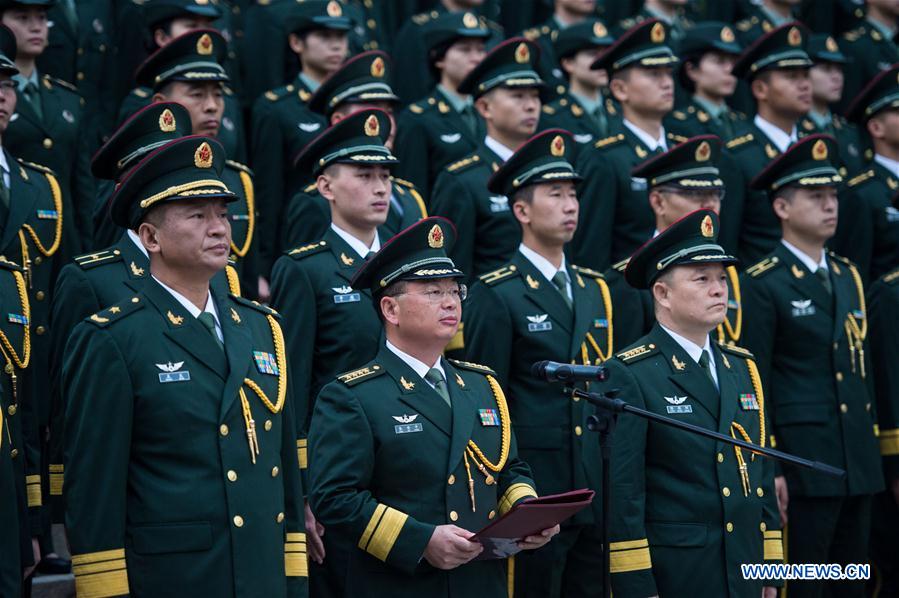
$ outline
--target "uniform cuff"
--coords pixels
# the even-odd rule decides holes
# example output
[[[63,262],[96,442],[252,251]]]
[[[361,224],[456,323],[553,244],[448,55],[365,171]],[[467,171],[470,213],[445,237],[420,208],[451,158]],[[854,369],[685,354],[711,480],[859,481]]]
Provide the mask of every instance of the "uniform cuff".
[[[74,555],[72,559],[73,570],[76,586],[76,595],[80,598],[101,598],[124,595],[129,593],[125,555],[124,548],[106,551]]]
[[[285,547],[285,573],[287,577],[308,577],[308,563],[307,558],[306,533],[289,533],[286,534]]]
[[[63,492],[64,472],[64,465],[60,464],[49,464],[49,492],[50,496],[62,496]]]
[[[42,507],[41,482],[40,475],[26,475],[26,487],[27,505],[29,508]]]
[[[499,501],[499,513],[502,516],[509,512],[515,504],[526,498],[537,497],[537,493],[531,485],[524,483],[517,483],[509,486]]]
[[[782,531],[778,530],[764,531],[764,560],[767,561],[771,560],[782,561],[784,560]]]

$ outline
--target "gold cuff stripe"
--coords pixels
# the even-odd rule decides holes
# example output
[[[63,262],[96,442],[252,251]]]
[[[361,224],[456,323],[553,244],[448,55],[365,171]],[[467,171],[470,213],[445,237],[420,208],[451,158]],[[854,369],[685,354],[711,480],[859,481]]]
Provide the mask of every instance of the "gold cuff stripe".
[[[76,576],[76,595],[80,598],[103,598],[129,594],[129,588],[126,569],[119,570],[83,576]]]
[[[64,473],[64,465],[60,464],[50,464],[48,469],[50,473],[57,473],[61,474]]]
[[[626,550],[614,552],[610,552],[610,570],[612,574],[621,573],[651,569],[652,567],[649,548],[645,547],[631,550]]]
[[[385,562],[398,536],[408,517],[406,514],[391,508],[388,506],[372,537],[366,550],[375,557]]]
[[[75,555],[72,558],[73,566],[83,565],[84,564],[110,560],[115,559],[125,559],[125,553],[124,549],[114,549],[105,551]]]
[[[305,553],[307,552],[305,544],[285,544],[285,552],[301,553]]]
[[[40,484],[41,479],[41,475],[27,475],[25,479],[26,480],[26,484]]]
[[[288,577],[308,577],[308,562],[305,553],[285,552],[285,575]]]
[[[49,473],[49,491],[51,496],[61,496],[63,493],[64,478],[64,474],[60,473]]]
[[[308,457],[307,448],[297,448],[297,456],[299,464],[300,469],[308,469]]]
[[[783,536],[783,532],[780,530],[774,530],[770,531],[764,531],[764,539],[767,540],[781,539]]]
[[[299,439],[295,442],[297,442],[297,448],[302,448],[307,447],[308,443],[308,439]]]
[[[359,541],[358,546],[361,549],[365,550],[374,531],[387,508],[386,505],[378,504],[363,533]]]
[[[886,456],[894,456],[899,455],[899,430],[890,429],[892,430],[881,430],[879,438],[881,455]]]
[[[527,497],[536,497],[537,493],[531,486],[525,483],[518,483],[510,486],[503,495],[499,503],[499,507],[500,515],[504,515],[520,500]]]
[[[30,483],[26,486],[27,506],[30,507],[38,507],[42,506],[41,487],[39,481],[35,484]]]
[[[783,544],[780,539],[764,539],[764,560],[784,560]]]
[[[301,532],[300,533],[294,532],[288,532],[286,535],[286,542],[290,543],[291,542],[299,542],[306,543],[306,534]]]
[[[647,538],[643,538],[638,540],[615,542],[610,542],[609,547],[611,552],[622,550],[627,550],[631,549],[649,547]]]
[[[100,573],[110,571],[127,568],[125,558],[106,561],[73,566],[73,572],[76,576]]]

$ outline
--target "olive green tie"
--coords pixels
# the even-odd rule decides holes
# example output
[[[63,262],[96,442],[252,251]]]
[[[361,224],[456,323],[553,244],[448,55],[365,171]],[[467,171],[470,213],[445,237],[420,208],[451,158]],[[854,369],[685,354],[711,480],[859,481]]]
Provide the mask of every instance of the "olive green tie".
[[[26,99],[31,105],[40,120],[43,120],[43,117],[40,94],[36,84],[30,81],[24,86],[24,95]]]
[[[223,342],[219,337],[216,330],[215,318],[212,313],[204,311],[197,318],[214,338],[218,347],[224,352],[224,346]]]
[[[703,350],[698,363],[714,386],[717,388],[717,384],[711,371],[710,362],[710,357],[708,351]]]
[[[814,272],[827,292],[830,296],[832,293],[832,283],[828,271],[825,269],[820,267]]]
[[[478,129],[478,117],[472,104],[468,103],[459,114],[472,135],[477,135]]]
[[[441,396],[448,406],[451,406],[451,401],[445,380],[441,372],[436,368],[431,368],[424,377],[426,381],[433,385],[436,392]]]
[[[553,276],[552,281],[561,294],[566,304],[570,310],[573,306],[573,303],[567,292],[567,287],[569,280],[567,273],[562,270],[560,270]]]

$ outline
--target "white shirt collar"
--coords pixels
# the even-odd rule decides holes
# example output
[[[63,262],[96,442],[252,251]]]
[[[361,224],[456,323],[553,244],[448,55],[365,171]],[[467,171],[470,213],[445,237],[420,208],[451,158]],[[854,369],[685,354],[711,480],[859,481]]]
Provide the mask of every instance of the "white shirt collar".
[[[371,247],[366,246],[363,242],[348,232],[342,229],[332,222],[331,227],[333,231],[351,247],[360,257],[365,258],[369,252],[377,252],[381,247],[377,230],[375,232],[375,236],[373,241]]]
[[[706,337],[704,346],[701,347],[690,340],[682,336],[670,329],[660,324],[661,328],[670,335],[681,348],[698,364],[701,356],[704,351],[709,353],[709,361],[711,374],[717,386],[718,381],[716,365],[708,334]]]
[[[783,130],[756,114],[754,118],[754,123],[775,145],[782,154],[790,145],[798,140],[798,135],[796,126],[794,125],[790,134],[786,134]]]
[[[149,259],[148,253],[146,249],[142,244],[138,235],[131,229],[127,229],[126,232],[128,236],[131,240],[144,255]]]
[[[553,279],[557,272],[561,271],[565,272],[568,279],[566,286],[566,294],[572,299],[571,288],[571,281],[567,271],[565,257],[563,253],[561,265],[558,269],[544,257],[528,247],[522,242],[519,246],[519,250],[525,258],[529,260],[548,281],[554,284]]]
[[[514,154],[514,150],[507,147],[488,135],[485,137],[484,144],[505,162]]]
[[[2,170],[2,175],[4,180],[4,184],[9,190],[10,182],[10,170],[6,155],[4,151],[0,150],[0,170]]]
[[[153,279],[176,299],[193,317],[197,318],[202,312],[208,312],[213,315],[216,326],[216,332],[220,340],[223,340],[223,336],[217,310],[211,292],[207,292],[207,298],[204,310],[200,310],[188,299],[177,291],[166,285],[156,277],[151,275]]]
[[[411,368],[424,380],[427,373],[431,368],[437,368],[446,380],[446,375],[439,357],[436,363],[430,366],[399,349],[388,340],[386,340],[386,347]]]
[[[641,140],[640,141],[650,149],[650,151],[654,151],[660,147],[666,152],[668,149],[666,139],[666,135],[664,127],[660,127],[660,135],[658,139],[654,139],[651,135],[644,131],[625,118],[622,123]]]
[[[884,156],[879,154],[875,154],[874,160],[893,174],[893,176],[899,177],[899,161],[893,160]]]
[[[781,242],[794,256],[802,262],[811,273],[816,273],[819,268],[823,268],[827,272],[829,269],[825,256],[825,252],[822,248],[820,260],[816,262],[815,260],[811,258],[792,244],[782,239]]]

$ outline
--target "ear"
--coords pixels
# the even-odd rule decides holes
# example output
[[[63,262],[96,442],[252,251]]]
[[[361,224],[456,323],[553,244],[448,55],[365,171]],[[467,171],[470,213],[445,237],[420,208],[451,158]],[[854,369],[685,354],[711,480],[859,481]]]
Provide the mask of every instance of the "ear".
[[[515,217],[522,225],[529,225],[531,221],[530,214],[529,215],[530,207],[526,201],[515,201],[512,205],[512,210]]]
[[[474,105],[480,116],[486,120],[490,114],[490,106],[489,101],[486,96],[482,96],[476,100],[475,99]]]
[[[395,297],[384,296],[380,300],[379,307],[384,318],[384,321],[394,326],[399,326],[399,304]]]
[[[167,99],[164,95],[159,92],[155,92],[151,98],[151,102],[154,103],[164,102],[168,100]]]
[[[152,254],[161,252],[158,237],[158,230],[155,225],[148,222],[144,222],[139,225],[137,232],[142,244],[148,253]]]
[[[319,193],[330,202],[334,200],[334,194],[332,188],[332,178],[328,175],[323,173],[318,176],[316,180],[316,186]]]
[[[788,221],[790,214],[789,207],[789,203],[785,198],[781,197],[776,197],[772,203],[772,208],[778,218],[782,221]]]
[[[290,33],[288,37],[288,41],[291,51],[295,54],[302,54],[305,49],[305,44],[299,36],[294,33]]]
[[[154,30],[153,35],[154,42],[158,48],[165,46],[170,40],[171,42],[171,38],[162,28],[158,28]]]
[[[756,100],[761,101],[766,101],[768,97],[768,93],[769,87],[767,83],[759,78],[754,78],[751,84],[751,91]]]
[[[661,307],[665,309],[670,309],[670,287],[665,282],[657,281],[652,286],[651,291],[655,302]]]
[[[866,128],[870,136],[874,139],[881,139],[884,134],[884,129],[883,124],[880,119],[876,114],[875,116],[869,119],[866,124]]]
[[[627,101],[628,96],[627,89],[627,83],[620,78],[612,78],[609,84],[609,88],[614,98],[618,101],[623,103]]]
[[[656,189],[652,189],[649,194],[649,201],[651,208],[656,216],[660,216],[664,214],[665,208],[665,204],[662,193],[661,193]]]

